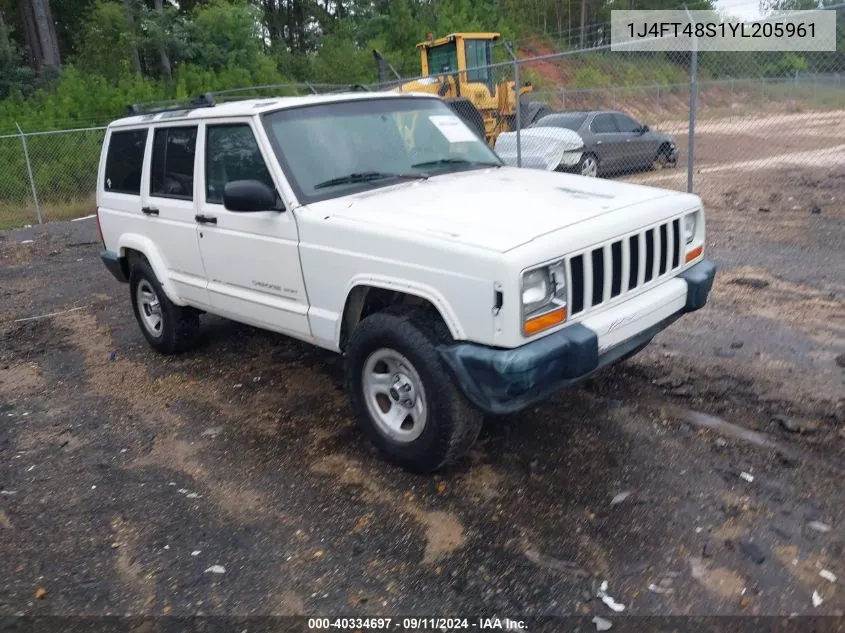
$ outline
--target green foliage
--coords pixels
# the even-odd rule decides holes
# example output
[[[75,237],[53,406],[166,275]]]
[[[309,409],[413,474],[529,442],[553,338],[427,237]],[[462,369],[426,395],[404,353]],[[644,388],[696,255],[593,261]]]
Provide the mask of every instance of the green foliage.
[[[256,71],[263,72],[262,68],[264,53],[259,31],[260,15],[256,8],[242,0],[234,1],[212,0],[207,4],[199,7],[194,11],[187,33],[190,42],[185,60],[193,64],[217,71],[229,68],[240,67],[251,73]]]
[[[593,67],[583,67],[576,71],[570,84],[570,87],[575,89],[594,88],[606,87],[612,85],[612,77]]]
[[[99,0],[94,7],[84,28],[82,38],[86,43],[75,58],[75,62],[79,69],[88,74],[100,76],[114,83],[131,72],[131,48],[135,40],[130,30],[127,12],[119,2],[108,0]]]
[[[764,66],[764,75],[771,77],[781,77],[794,75],[796,72],[805,71],[808,67],[807,59],[793,52],[785,52],[776,61],[769,63]]]
[[[29,68],[23,65],[23,56],[16,42],[11,38],[11,34],[5,22],[0,22],[0,99],[4,98],[13,94],[21,94],[27,92],[34,77],[34,72]]]

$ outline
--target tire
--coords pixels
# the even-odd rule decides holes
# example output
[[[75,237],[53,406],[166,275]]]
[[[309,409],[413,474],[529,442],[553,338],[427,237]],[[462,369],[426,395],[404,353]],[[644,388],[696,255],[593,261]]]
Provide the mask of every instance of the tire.
[[[195,345],[199,335],[199,313],[191,308],[177,306],[169,300],[147,260],[139,257],[134,260],[131,268],[129,284],[132,308],[141,330],[151,347],[163,354],[172,354],[184,351]]]
[[[677,162],[669,160],[669,155],[670,149],[666,146],[661,146],[658,151],[656,156],[652,164],[652,168],[655,170],[660,170],[669,167],[674,167]]]
[[[595,155],[591,153],[584,153],[575,169],[576,173],[588,177],[597,177],[598,173],[598,161]]]
[[[364,318],[352,333],[346,351],[346,378],[348,394],[353,411],[364,433],[386,459],[411,472],[431,473],[452,462],[469,450],[477,438],[482,425],[482,414],[469,403],[457,389],[438,355],[436,344],[450,339],[440,317],[414,308],[390,308]],[[397,383],[391,375],[400,377]]]

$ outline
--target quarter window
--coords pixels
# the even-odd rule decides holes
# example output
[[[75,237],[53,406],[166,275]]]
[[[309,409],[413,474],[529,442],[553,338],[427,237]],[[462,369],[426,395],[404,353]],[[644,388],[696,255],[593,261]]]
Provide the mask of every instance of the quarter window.
[[[206,202],[212,204],[223,204],[223,188],[230,181],[245,179],[258,180],[275,190],[275,186],[252,131],[248,123],[207,126],[205,167],[206,173]]]
[[[106,159],[104,187],[105,192],[140,195],[142,169],[147,138],[148,130],[146,128],[136,130],[112,132]]]
[[[151,170],[151,195],[188,200],[193,200],[194,164],[197,127],[171,127],[155,129]]]

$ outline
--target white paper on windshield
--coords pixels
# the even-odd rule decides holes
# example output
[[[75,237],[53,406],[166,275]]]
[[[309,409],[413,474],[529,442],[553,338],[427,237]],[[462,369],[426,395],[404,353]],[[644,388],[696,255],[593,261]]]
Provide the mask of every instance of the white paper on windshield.
[[[477,141],[478,137],[474,133],[459,117],[451,115],[432,115],[428,117],[450,143],[456,143]]]

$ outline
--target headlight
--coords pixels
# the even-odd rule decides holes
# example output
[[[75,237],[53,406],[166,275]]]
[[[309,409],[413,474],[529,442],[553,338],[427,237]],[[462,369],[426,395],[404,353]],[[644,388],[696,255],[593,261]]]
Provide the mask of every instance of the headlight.
[[[689,214],[685,216],[684,221],[684,228],[685,240],[686,244],[690,244],[693,240],[695,236],[696,230],[696,225],[698,213],[694,212]]]
[[[523,330],[528,335],[562,322],[566,315],[566,281],[564,264],[562,260],[552,264],[539,267],[523,273],[522,284]]]
[[[547,267],[526,272],[523,276],[523,285],[522,294],[523,311],[526,316],[547,304],[551,298],[551,283]]]

